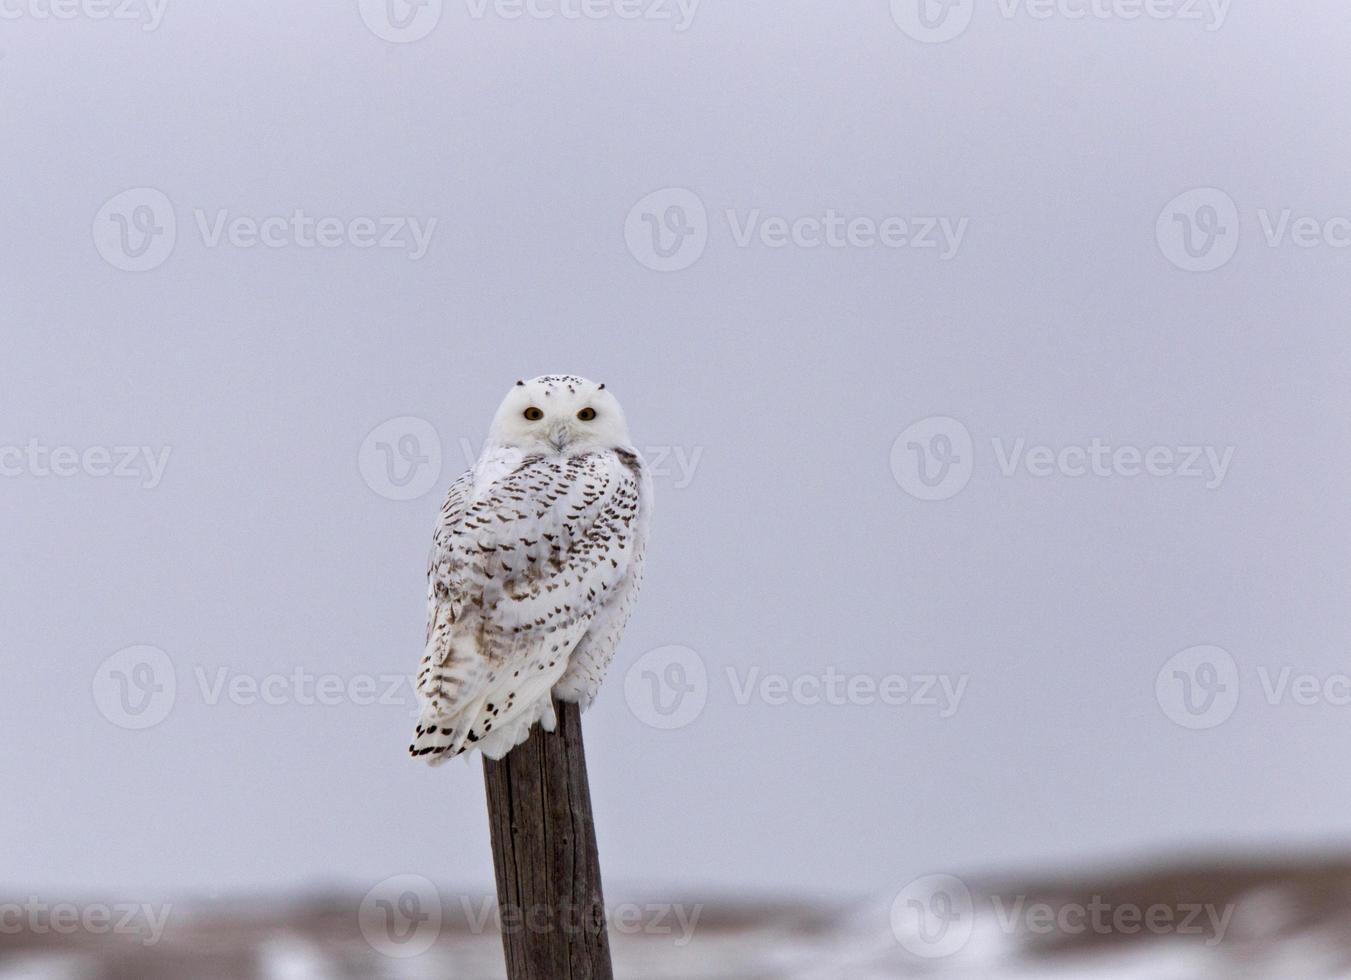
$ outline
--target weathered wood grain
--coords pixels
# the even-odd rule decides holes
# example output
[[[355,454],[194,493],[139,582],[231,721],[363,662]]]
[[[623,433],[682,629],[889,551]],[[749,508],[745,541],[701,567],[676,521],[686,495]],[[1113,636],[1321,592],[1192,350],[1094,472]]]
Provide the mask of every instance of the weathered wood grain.
[[[483,760],[493,852],[509,980],[613,980],[593,816],[591,809],[579,710],[575,704],[556,701],[557,731],[549,734],[536,727],[527,740],[498,761]]]

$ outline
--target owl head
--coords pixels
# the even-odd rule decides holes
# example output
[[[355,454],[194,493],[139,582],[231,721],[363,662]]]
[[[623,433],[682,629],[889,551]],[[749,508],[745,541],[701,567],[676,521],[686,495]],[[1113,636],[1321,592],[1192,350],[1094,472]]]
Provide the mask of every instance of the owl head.
[[[518,381],[506,395],[494,418],[489,435],[490,442],[530,453],[572,455],[595,450],[629,447],[630,443],[625,417],[617,400],[600,384],[573,375],[546,375],[527,381]]]

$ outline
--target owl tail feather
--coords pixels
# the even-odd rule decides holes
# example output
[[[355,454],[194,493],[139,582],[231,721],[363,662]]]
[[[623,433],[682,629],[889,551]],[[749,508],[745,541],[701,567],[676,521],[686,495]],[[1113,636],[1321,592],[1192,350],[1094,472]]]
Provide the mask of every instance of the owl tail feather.
[[[430,717],[425,708],[409,752],[415,757],[425,758],[433,767],[461,754],[478,748],[486,758],[499,759],[528,737],[532,726],[538,722],[545,731],[555,731],[556,719],[552,697],[552,687],[562,669],[541,674],[514,691],[501,688],[490,690],[451,717]]]
[[[441,716],[425,707],[415,733],[415,739],[408,749],[414,758],[426,758],[430,765],[436,766],[462,753],[480,739],[481,735],[473,730],[473,723],[482,711],[489,695],[484,694],[465,708],[451,716]]]

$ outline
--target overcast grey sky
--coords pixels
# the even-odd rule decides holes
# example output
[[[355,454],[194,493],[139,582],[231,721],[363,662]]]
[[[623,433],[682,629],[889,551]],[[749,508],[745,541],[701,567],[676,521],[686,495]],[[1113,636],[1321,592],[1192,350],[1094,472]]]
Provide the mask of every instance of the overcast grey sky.
[[[508,3],[129,3],[137,19],[99,19],[96,2],[49,19],[47,0],[0,2],[0,301],[6,369],[0,389],[5,800],[6,886],[78,889],[294,887],[320,881],[373,882],[398,872],[492,887],[479,764],[429,770],[405,757],[424,616],[424,561],[439,500],[515,379],[565,370],[608,383],[659,475],[645,593],[585,731],[607,879],[729,889],[885,891],[928,871],[1069,865],[1179,848],[1344,840],[1351,803],[1348,300],[1351,289],[1351,12],[1343,3],[1158,3],[986,0],[943,6],[706,0],[692,7],[592,1],[590,18],[563,17],[574,0],[540,0],[518,18]]]

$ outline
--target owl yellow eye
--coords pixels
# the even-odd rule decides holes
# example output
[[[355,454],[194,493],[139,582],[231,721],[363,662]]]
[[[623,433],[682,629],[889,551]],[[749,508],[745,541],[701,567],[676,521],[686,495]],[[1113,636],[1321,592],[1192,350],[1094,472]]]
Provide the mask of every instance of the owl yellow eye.
[[[577,412],[577,418],[582,421],[593,421],[596,417],[596,413],[594,409],[590,407],[586,407]]]
[[[537,407],[531,406],[526,409],[523,414],[526,419],[532,421],[536,421],[541,420],[544,416],[542,410]]]

